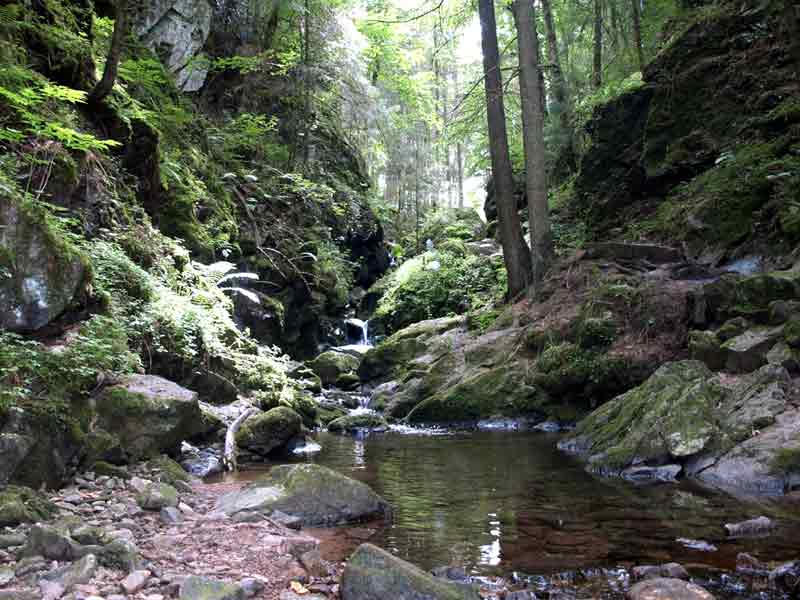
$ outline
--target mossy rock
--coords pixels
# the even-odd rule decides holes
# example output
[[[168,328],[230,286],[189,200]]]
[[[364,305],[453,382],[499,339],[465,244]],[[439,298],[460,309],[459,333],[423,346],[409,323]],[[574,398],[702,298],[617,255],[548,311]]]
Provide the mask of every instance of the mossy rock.
[[[167,483],[174,486],[177,482],[188,483],[192,482],[192,476],[184,470],[182,466],[167,456],[162,455],[147,462],[147,467],[152,470],[158,470],[160,481]]]
[[[800,301],[794,300],[777,300],[769,303],[769,325],[779,325],[784,323],[791,319],[794,315],[800,315]]]
[[[250,417],[239,430],[236,435],[236,441],[239,446],[263,456],[281,448],[290,440],[302,431],[302,419],[298,413],[287,407],[278,407],[261,414]]]
[[[358,375],[354,372],[343,373],[340,377],[338,377],[335,383],[336,387],[342,390],[350,391],[354,391],[359,387],[360,383],[360,379]]]
[[[735,317],[725,322],[717,331],[716,336],[720,342],[725,342],[744,333],[749,328],[753,326],[745,317]]]
[[[689,334],[688,345],[690,357],[695,360],[705,363],[708,368],[717,371],[722,370],[725,365],[726,354],[722,348],[719,340],[714,332],[708,331],[691,331]]]
[[[510,417],[534,414],[544,404],[546,397],[541,390],[527,384],[524,378],[524,370],[520,364],[512,364],[490,369],[482,369],[470,377],[465,378],[455,385],[422,400],[407,416],[408,422],[450,422],[469,421],[503,416]]]
[[[609,347],[613,343],[617,336],[617,326],[612,314],[609,312],[600,317],[586,317],[581,319],[577,322],[573,336],[577,344],[581,347],[588,350],[601,350]]]
[[[593,465],[606,467],[618,471],[636,463],[652,461],[656,464],[665,461],[681,459],[702,452],[719,433],[714,414],[715,407],[724,399],[724,392],[710,370],[700,361],[667,362],[641,385],[608,402],[581,421],[571,438],[559,444],[564,449],[576,449],[586,456],[591,456]]]
[[[358,371],[361,360],[353,355],[332,350],[320,354],[317,358],[307,363],[308,368],[318,375],[323,385],[329,386],[335,385],[342,376],[349,374],[354,374]]]
[[[417,356],[424,353],[426,349],[425,343],[415,338],[396,338],[397,333],[375,347],[370,349],[364,357],[358,371],[361,380],[366,382],[376,380],[389,379],[403,371],[408,363]]]
[[[46,520],[53,516],[57,510],[56,506],[44,498],[38,493],[30,488],[17,486],[8,486],[0,490],[0,526],[15,526],[19,524]]]
[[[197,398],[197,394],[163,378],[151,375],[134,375],[125,378],[121,383],[105,389],[96,401],[97,426],[116,437],[119,445],[102,456],[112,462],[131,462],[178,451],[181,442],[205,431],[205,424]]]
[[[177,490],[167,483],[151,482],[145,486],[144,490],[137,494],[136,499],[140,507],[146,510],[158,510],[168,507],[177,507],[179,502],[179,498]]]
[[[354,480],[328,468],[313,464],[278,465],[272,468],[269,474],[240,489],[223,495],[218,499],[215,509],[232,516],[241,512],[255,512],[269,515],[276,510],[299,518],[304,526],[330,526],[343,523],[361,521],[388,515],[390,511],[389,505],[365,484]]]
[[[734,373],[751,373],[767,363],[767,354],[780,338],[781,332],[781,327],[756,327],[747,330],[722,344],[722,349],[726,355],[725,370]]]
[[[130,479],[131,476],[128,470],[123,466],[114,465],[105,461],[95,461],[89,470],[90,470],[99,476],[103,476],[114,477],[122,479]]]
[[[363,413],[351,414],[343,416],[332,421],[328,424],[328,431],[335,433],[353,433],[360,430],[384,430],[388,428],[388,423],[383,417],[375,413],[369,412],[361,412]]]
[[[793,348],[800,348],[800,317],[794,317],[787,322],[783,330],[783,335],[784,339],[789,346]]]
[[[320,404],[318,408],[318,415],[319,421],[323,426],[327,426],[328,423],[346,415],[348,413],[347,409],[337,405],[329,404]]]

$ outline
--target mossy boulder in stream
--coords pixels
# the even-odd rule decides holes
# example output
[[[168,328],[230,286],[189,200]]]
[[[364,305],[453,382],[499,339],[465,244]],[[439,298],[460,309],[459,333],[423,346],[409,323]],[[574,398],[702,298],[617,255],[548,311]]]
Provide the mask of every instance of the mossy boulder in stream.
[[[329,350],[321,354],[316,358],[307,364],[308,368],[312,370],[320,379],[323,385],[328,386],[335,385],[341,380],[347,380],[349,375],[353,375],[358,371],[361,360],[354,355],[333,350]]]
[[[236,434],[236,442],[240,447],[264,456],[285,445],[288,441],[301,432],[303,425],[301,416],[288,407],[278,407],[249,418]]]
[[[475,587],[445,581],[435,578],[413,565],[371,544],[361,544],[351,556],[342,575],[341,586],[341,595],[343,600],[385,600],[389,599],[402,600],[479,600],[481,596]]]
[[[215,508],[231,516],[243,512],[267,515],[277,511],[299,518],[303,526],[330,526],[342,523],[361,521],[386,516],[390,513],[390,508],[386,501],[375,493],[365,484],[347,477],[325,467],[312,464],[274,466],[269,474],[238,490],[227,493],[219,498]]]
[[[643,384],[608,402],[580,422],[573,436],[559,443],[561,449],[587,456],[593,466],[617,472],[636,464],[652,463],[657,464],[679,460],[701,452],[709,445],[716,432],[715,427],[714,410],[724,397],[724,392],[707,367],[698,361],[681,361],[664,364]]]
[[[335,433],[353,433],[362,430],[383,430],[388,429],[388,424],[383,417],[373,412],[364,411],[346,415],[331,421],[328,425],[328,431]]]

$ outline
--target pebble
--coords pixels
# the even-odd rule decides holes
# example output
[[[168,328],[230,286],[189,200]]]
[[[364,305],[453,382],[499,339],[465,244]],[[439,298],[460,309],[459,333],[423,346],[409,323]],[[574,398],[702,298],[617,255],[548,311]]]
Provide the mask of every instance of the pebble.
[[[150,571],[144,570],[139,570],[131,573],[121,581],[121,585],[127,594],[135,594],[145,587],[151,575]]]

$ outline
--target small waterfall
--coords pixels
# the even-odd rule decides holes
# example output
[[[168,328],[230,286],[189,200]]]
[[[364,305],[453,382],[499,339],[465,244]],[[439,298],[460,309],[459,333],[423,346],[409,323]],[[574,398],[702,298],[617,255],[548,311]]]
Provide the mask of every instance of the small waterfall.
[[[354,340],[355,344],[361,346],[371,346],[369,338],[369,321],[365,321],[357,318],[350,318],[345,321],[345,323],[348,329],[348,337]],[[359,333],[357,341],[355,338],[357,336],[350,336],[350,331],[358,331]]]

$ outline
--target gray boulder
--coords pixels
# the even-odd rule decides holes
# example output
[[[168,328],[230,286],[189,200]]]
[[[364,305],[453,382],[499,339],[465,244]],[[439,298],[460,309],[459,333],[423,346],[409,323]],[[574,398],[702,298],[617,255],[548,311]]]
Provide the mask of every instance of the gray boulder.
[[[96,401],[97,426],[112,435],[115,442],[104,455],[115,462],[124,461],[132,462],[166,453],[177,452],[182,441],[203,432],[205,428],[196,393],[182,387],[171,381],[152,375],[133,375],[125,378],[121,383],[104,389]]]
[[[302,431],[302,417],[293,410],[285,406],[281,406],[251,417],[245,422],[236,435],[236,442],[240,447],[264,456],[275,450],[284,446],[294,437]]]
[[[0,194],[0,327],[13,331],[36,331],[48,324],[76,303],[90,281],[87,258],[60,235],[51,230],[43,214],[39,212],[29,203],[12,201]]]
[[[373,412],[365,412],[345,415],[332,421],[328,425],[328,431],[335,433],[355,433],[359,431],[384,431],[388,429],[388,423],[383,417]]]
[[[654,578],[642,581],[633,586],[626,594],[627,600],[713,600],[714,596],[706,590],[698,585],[674,578]]]
[[[330,350],[321,354],[309,363],[308,366],[314,373],[320,377],[322,384],[328,386],[337,384],[343,377],[354,375],[358,370],[361,363],[361,358],[348,353],[339,352],[334,350]]]
[[[246,596],[244,590],[240,585],[203,577],[193,575],[186,578],[180,587],[179,600],[245,600]]]
[[[329,526],[341,523],[352,522],[387,516],[390,512],[389,505],[365,484],[349,478],[325,467],[312,464],[284,465],[273,467],[269,474],[241,489],[222,495],[217,502],[216,509],[230,516],[245,512],[269,515],[276,511],[298,518],[304,526]]]
[[[43,600],[54,600],[61,597],[64,593],[70,591],[75,585],[88,583],[93,576],[97,568],[97,559],[93,554],[88,554],[79,560],[71,564],[46,574],[39,582],[39,586],[42,593]]]
[[[161,56],[167,69],[174,74],[176,86],[184,92],[193,92],[199,90],[205,81],[209,68],[208,60],[200,56],[200,52],[209,36],[214,5],[208,0],[149,0],[140,12],[134,29],[143,44]]]
[[[480,596],[475,587],[447,582],[436,578],[416,567],[371,544],[361,544],[350,558],[341,578],[341,600],[442,600],[479,600]]]
[[[137,494],[136,499],[140,507],[146,510],[159,511],[165,508],[172,507],[177,507],[179,503],[178,493],[176,489],[169,484],[163,483],[149,482],[141,492]]]

